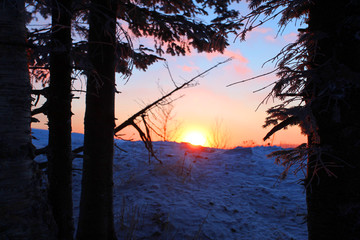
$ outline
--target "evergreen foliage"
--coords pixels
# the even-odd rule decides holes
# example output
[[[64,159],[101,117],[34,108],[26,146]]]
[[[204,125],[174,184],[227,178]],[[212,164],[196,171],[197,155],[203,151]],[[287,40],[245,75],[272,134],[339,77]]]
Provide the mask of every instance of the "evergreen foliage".
[[[155,62],[163,59],[163,54],[184,55],[195,49],[200,52],[223,52],[228,43],[229,33],[239,30],[242,24],[236,21],[240,13],[230,7],[232,3],[240,0],[220,1],[189,0],[185,1],[134,1],[116,0],[117,10],[116,16],[118,20],[117,25],[116,62],[116,71],[130,77],[133,67],[146,71],[147,67]],[[88,29],[87,21],[88,17],[89,1],[78,0],[73,2],[73,32],[74,40],[71,53],[74,70],[88,71],[91,67],[86,58]],[[36,80],[46,83],[48,79],[50,26],[29,32],[28,42],[34,47],[31,52],[30,65]],[[50,4],[46,1],[29,1],[32,17],[39,13],[45,18],[50,17]],[[149,37],[154,39],[154,46],[134,46],[132,40],[139,37]],[[214,18],[210,19],[209,12],[215,13]],[[200,20],[201,15],[210,20],[206,21]]]
[[[279,18],[279,32],[291,21],[300,20],[309,26],[304,29],[299,29],[298,39],[284,48],[280,53],[271,60],[275,62],[277,75],[279,77],[267,98],[279,98],[282,103],[269,109],[267,118],[264,127],[275,125],[265,137],[269,137],[275,132],[292,125],[300,125],[302,130],[308,137],[308,143],[292,150],[286,150],[273,153],[277,162],[286,166],[285,173],[293,166],[297,166],[295,172],[306,166],[305,182],[307,195],[309,239],[358,239],[359,234],[360,210],[359,206],[360,198],[360,164],[358,160],[360,139],[359,96],[360,85],[359,80],[360,69],[358,56],[360,47],[358,33],[360,29],[360,1],[347,1],[297,0],[287,1],[277,0],[273,1],[257,0],[251,0],[250,5],[252,11],[240,21],[245,23],[244,28],[239,35],[243,41],[247,32],[269,20]]]
[[[234,21],[238,15],[237,11],[229,9],[231,3],[236,1],[108,1],[74,1],[71,6],[64,10],[72,13],[72,35],[75,39],[71,47],[61,49],[62,45],[56,45],[54,36],[63,29],[59,26],[50,26],[29,32],[28,42],[33,47],[29,53],[32,77],[37,81],[41,81],[45,87],[48,83],[50,74],[50,96],[47,88],[42,91],[37,91],[38,96],[51,97],[43,106],[33,111],[33,115],[40,113],[49,114],[54,113],[51,99],[56,91],[53,87],[54,69],[50,62],[54,63],[54,52],[60,52],[70,57],[74,77],[77,73],[84,74],[87,78],[87,93],[85,121],[84,172],[83,176],[79,226],[77,234],[77,239],[84,239],[95,236],[100,239],[115,239],[112,212],[112,160],[114,128],[114,116],[115,72],[122,73],[126,78],[131,75],[133,67],[144,70],[153,63],[159,60],[163,60],[163,54],[178,55],[184,55],[194,49],[200,52],[223,52],[228,43],[227,38],[230,32],[239,29],[241,24]],[[29,8],[33,16],[39,12],[44,18],[50,17],[54,18],[58,10],[55,5],[61,6],[62,1],[29,1]],[[149,37],[154,39],[154,46],[133,46],[132,38]],[[198,20],[199,15],[208,15],[207,11],[213,11],[216,17],[207,23]],[[60,234],[72,235],[71,229],[71,223],[67,224],[65,218],[60,227],[70,227]],[[50,135],[55,137],[54,133],[60,129],[50,129]],[[49,126],[56,126],[53,117]],[[50,155],[50,159],[62,157]],[[66,99],[69,107],[71,99]],[[54,166],[49,159],[49,167]],[[58,171],[52,167],[51,173]],[[68,143],[63,151],[70,147]],[[115,62],[111,61],[115,55]],[[66,85],[70,83],[68,78]],[[56,190],[51,192],[57,194]]]

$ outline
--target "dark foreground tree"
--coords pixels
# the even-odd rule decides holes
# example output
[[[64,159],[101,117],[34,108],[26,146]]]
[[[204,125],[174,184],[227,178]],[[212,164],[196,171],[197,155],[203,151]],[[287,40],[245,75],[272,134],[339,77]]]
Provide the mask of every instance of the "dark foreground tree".
[[[360,102],[360,61],[359,57],[360,49],[359,35],[360,29],[360,0],[328,1],[320,0],[306,1],[258,1],[252,0],[250,6],[253,11],[244,18],[249,23],[241,34],[244,39],[246,32],[261,24],[265,21],[255,22],[262,13],[266,21],[281,15],[279,25],[284,28],[292,19],[303,19],[309,26],[305,29],[299,29],[300,33],[297,41],[287,46],[273,59],[277,61],[279,79],[268,97],[279,97],[283,103],[270,109],[265,126],[276,125],[265,138],[269,137],[277,131],[291,125],[300,124],[304,133],[308,134],[308,146],[303,145],[294,150],[277,152],[272,155],[288,169],[293,165],[306,166],[307,170],[305,181],[308,212],[307,216],[309,239],[360,239]],[[301,100],[301,104],[295,105],[297,100]]]
[[[116,239],[113,220],[113,156],[115,117],[114,112],[115,86],[115,52],[116,40],[115,36],[116,30],[116,7],[111,0],[92,0],[90,6],[88,48],[88,56],[90,60],[91,68],[87,77],[86,109],[85,116],[84,157],[80,209],[77,236],[78,240],[93,239],[111,240]]]
[[[219,3],[198,1],[182,1],[174,4],[166,1],[92,1],[90,5],[89,28],[89,46],[88,50],[89,60],[85,119],[84,161],[80,213],[77,239],[95,238],[100,239],[115,239],[113,222],[112,203],[112,180],[114,121],[114,101],[115,87],[114,72],[118,71],[127,74],[131,74],[131,63],[142,70],[161,57],[145,53],[150,49],[143,46],[139,46],[139,51],[135,52],[132,47],[130,37],[121,24],[126,22],[130,31],[137,37],[150,36],[155,38],[156,52],[160,55],[166,52],[173,55],[185,54],[191,46],[200,51],[210,52],[217,51],[223,51],[228,44],[226,40],[228,32],[237,25],[228,20],[237,16],[237,11],[228,11],[228,7],[231,1]],[[196,20],[195,14],[207,14],[205,10],[208,6],[213,7],[217,17],[208,25]],[[116,17],[120,20],[118,33],[124,34],[128,42],[116,42],[115,35]],[[115,53],[117,57],[116,66],[114,61]]]
[[[308,223],[309,239],[360,239],[360,93],[360,1],[345,0],[339,1],[325,1],[315,0],[309,9],[308,34],[312,34],[312,44],[309,53],[309,70],[313,72],[308,79],[305,91],[307,103],[316,122],[316,130],[309,139],[310,147],[315,148],[309,158],[308,167],[308,175],[306,181],[307,189]]]
[[[0,228],[0,239],[53,239],[49,227],[51,224],[51,216],[48,212],[48,217],[46,220],[46,202],[42,198],[33,158],[31,142],[31,131],[30,127],[31,117],[30,109],[31,103],[31,90],[27,62],[26,51],[27,47],[26,40],[25,15],[25,2],[20,0],[16,1],[0,0],[0,7],[0,126]]]
[[[52,18],[51,41],[50,64],[50,81],[48,93],[47,113],[49,122],[49,142],[47,150],[48,164],[48,172],[49,186],[48,190],[49,200],[52,207],[53,213],[58,229],[58,239],[73,239],[74,230],[73,221],[72,182],[71,128],[71,102],[72,98],[71,87],[72,81],[71,77],[72,71],[72,67],[70,57],[70,51],[72,42],[71,35],[71,26],[72,14],[71,8],[72,0],[62,0],[64,1],[53,0],[51,8]]]

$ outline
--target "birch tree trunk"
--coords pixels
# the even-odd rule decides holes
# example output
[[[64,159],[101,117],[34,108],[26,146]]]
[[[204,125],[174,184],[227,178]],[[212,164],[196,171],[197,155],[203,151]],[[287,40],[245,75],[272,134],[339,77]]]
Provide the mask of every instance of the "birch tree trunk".
[[[24,10],[25,2],[20,0],[14,1],[0,0],[0,217],[0,239],[52,239],[48,226],[51,222],[51,214],[47,220],[44,209],[46,208],[45,201],[43,201],[37,180],[32,151],[31,138],[31,130],[30,126],[31,120],[31,88],[29,80],[26,51],[25,8]]]

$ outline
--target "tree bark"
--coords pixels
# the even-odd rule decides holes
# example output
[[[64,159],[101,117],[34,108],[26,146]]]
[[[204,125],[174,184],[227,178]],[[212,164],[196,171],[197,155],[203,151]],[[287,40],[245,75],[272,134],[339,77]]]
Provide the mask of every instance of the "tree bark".
[[[88,75],[86,101],[85,124],[84,149],[84,155],[80,212],[77,236],[78,240],[93,239],[111,240],[116,239],[113,220],[113,168],[114,122],[115,73],[115,29],[116,25],[115,10],[111,0],[93,0],[91,4],[89,20],[89,46],[88,53],[92,67]]]
[[[25,1],[21,0],[13,1],[0,0],[0,113],[0,224],[0,239],[53,239],[49,227],[51,224],[51,215],[47,209],[46,201],[42,198],[33,158],[31,139],[31,130],[30,126],[31,118],[31,89],[28,70],[26,52]]]
[[[360,47],[358,35],[360,31],[360,1],[345,0],[341,1],[327,1],[315,0],[310,9],[309,18],[309,31],[316,34],[321,33],[320,38],[316,40],[317,48],[309,53],[312,58],[310,68],[316,71],[314,76],[308,80],[311,87],[312,95],[308,100],[317,124],[317,141],[310,140],[310,146],[320,147],[321,151],[318,155],[310,156],[308,164],[307,194],[309,239],[360,239],[360,163],[359,159],[360,153],[360,89],[359,85],[360,67]]]
[[[71,8],[72,0],[66,0],[60,1],[56,0],[52,0],[52,22],[50,64],[50,79],[48,103],[49,134],[48,155],[48,168],[49,186],[48,193],[54,216],[58,229],[58,239],[65,240],[69,240],[73,239],[74,230],[73,221],[72,182],[71,134],[71,102],[72,98],[71,91],[71,78],[72,68],[70,60],[70,50],[72,41],[71,36]]]

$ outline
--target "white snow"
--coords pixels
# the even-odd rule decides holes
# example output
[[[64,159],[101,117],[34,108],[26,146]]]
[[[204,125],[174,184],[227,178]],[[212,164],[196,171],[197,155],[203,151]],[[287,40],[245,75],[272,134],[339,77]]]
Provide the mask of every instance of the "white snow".
[[[307,239],[307,229],[305,221],[306,208],[304,188],[298,182],[300,176],[289,175],[285,180],[278,180],[283,168],[274,164],[273,159],[269,159],[265,156],[279,147],[269,147],[237,148],[228,150],[205,148],[195,148],[188,144],[168,142],[155,142],[154,147],[158,157],[164,164],[160,164],[154,157],[149,160],[148,154],[142,142],[130,142],[117,140],[116,145],[127,152],[115,148],[114,167],[114,207],[115,227],[119,239],[216,239],[220,240],[235,239],[244,240]],[[73,180],[74,210],[75,222],[77,222],[80,191],[81,171],[75,169]],[[32,140],[35,146],[42,147],[47,145],[47,131],[33,129],[33,134],[37,139]],[[73,148],[83,145],[83,134],[72,134]],[[74,168],[81,169],[82,165],[82,159],[74,159]],[[39,156],[36,161],[45,161],[45,156]]]

